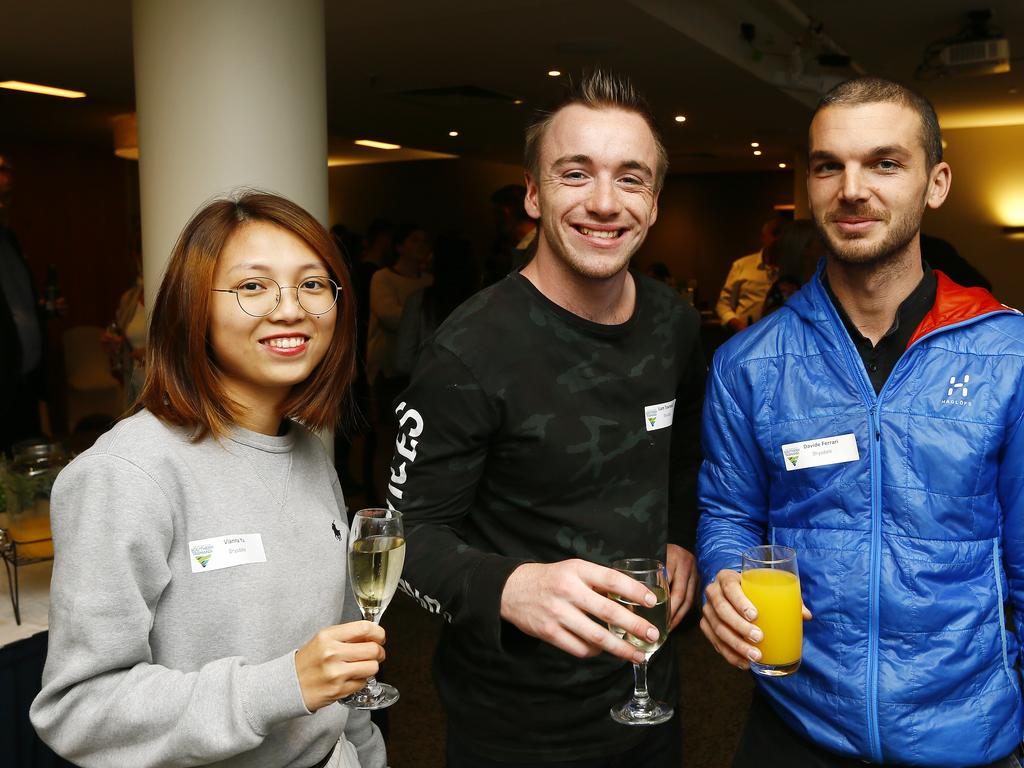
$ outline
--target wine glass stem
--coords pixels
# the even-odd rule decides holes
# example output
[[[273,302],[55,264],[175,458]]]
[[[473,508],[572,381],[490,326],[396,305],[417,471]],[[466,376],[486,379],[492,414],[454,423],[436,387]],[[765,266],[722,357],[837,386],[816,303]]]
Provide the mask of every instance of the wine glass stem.
[[[634,703],[640,708],[645,709],[650,706],[650,697],[647,685],[647,663],[645,659],[644,663],[633,663],[635,680],[634,695]]]
[[[361,692],[365,694],[370,698],[377,698],[382,692],[382,688],[374,676],[371,675],[367,680]],[[382,611],[373,611],[369,616],[367,611],[363,610],[362,613],[364,620],[370,621],[378,625],[381,619]]]

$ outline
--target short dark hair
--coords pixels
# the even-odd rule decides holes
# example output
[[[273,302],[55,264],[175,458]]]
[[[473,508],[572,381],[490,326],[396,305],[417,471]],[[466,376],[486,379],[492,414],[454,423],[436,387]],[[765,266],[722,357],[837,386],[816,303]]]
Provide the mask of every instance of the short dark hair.
[[[273,225],[297,237],[322,260],[330,276],[341,286],[333,338],[324,358],[305,380],[293,386],[283,407],[286,415],[318,430],[337,426],[355,371],[355,320],[350,279],[333,238],[313,216],[289,199],[256,190],[243,190],[234,197],[214,200],[198,211],[186,225],[174,247],[153,308],[147,348],[147,377],[135,409],[144,407],[165,422],[193,429],[196,440],[210,432],[219,438],[239,419],[241,406],[228,398],[222,376],[209,344],[210,297],[216,265],[224,248],[240,229],[254,222]]]
[[[655,191],[660,191],[668,170],[668,154],[656,125],[654,116],[646,100],[627,77],[596,69],[584,75],[578,82],[571,82],[562,101],[552,110],[539,112],[527,127],[525,135],[524,166],[535,179],[539,176],[540,149],[543,138],[556,115],[564,108],[578,104],[592,109],[615,108],[634,113],[643,118],[651,131],[656,145],[657,161],[655,172]]]
[[[397,225],[393,231],[393,236],[392,245],[396,248],[402,244],[414,233],[423,229],[414,222],[408,220]]]
[[[394,226],[390,220],[382,218],[377,218],[372,221],[368,227],[366,237],[367,245],[372,247],[379,236],[383,235],[392,235],[394,231]]]
[[[921,121],[921,139],[929,170],[943,160],[941,132],[937,116],[933,106],[927,99],[911,89],[899,83],[878,77],[861,77],[845,81],[834,87],[820,99],[812,116],[812,121],[819,112],[826,108],[836,106],[852,106],[875,103],[893,103],[910,108],[917,113]]]

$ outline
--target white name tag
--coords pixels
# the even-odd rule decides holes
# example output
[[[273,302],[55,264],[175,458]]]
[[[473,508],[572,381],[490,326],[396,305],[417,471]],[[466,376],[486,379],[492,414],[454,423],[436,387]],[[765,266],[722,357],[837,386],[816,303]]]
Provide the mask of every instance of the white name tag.
[[[671,401],[659,404],[645,406],[644,411],[644,418],[647,431],[651,431],[666,428],[672,425],[676,400]]]
[[[855,461],[860,458],[854,434],[850,433],[845,435],[817,438],[782,446],[783,462],[787,471]]]
[[[260,533],[250,533],[248,534],[233,534],[189,542],[188,546],[192,573],[196,573],[252,563],[266,562],[266,557]]]

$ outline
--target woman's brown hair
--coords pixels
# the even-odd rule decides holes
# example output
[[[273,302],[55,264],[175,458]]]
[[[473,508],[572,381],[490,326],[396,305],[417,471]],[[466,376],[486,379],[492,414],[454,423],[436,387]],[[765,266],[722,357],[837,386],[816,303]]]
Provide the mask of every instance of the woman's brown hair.
[[[342,404],[348,405],[348,396],[355,369],[355,311],[349,274],[329,233],[308,212],[285,198],[264,192],[246,191],[236,198],[216,200],[204,206],[186,225],[174,248],[152,312],[148,342],[146,379],[138,403],[166,422],[194,429],[195,440],[209,433],[221,437],[238,418],[239,405],[230,400],[224,388],[221,373],[207,339],[215,267],[223,249],[237,231],[253,221],[275,225],[299,238],[325,263],[330,277],[340,286],[334,333],[324,358],[307,379],[295,385],[284,405],[285,415],[313,429],[333,428],[339,424]]]

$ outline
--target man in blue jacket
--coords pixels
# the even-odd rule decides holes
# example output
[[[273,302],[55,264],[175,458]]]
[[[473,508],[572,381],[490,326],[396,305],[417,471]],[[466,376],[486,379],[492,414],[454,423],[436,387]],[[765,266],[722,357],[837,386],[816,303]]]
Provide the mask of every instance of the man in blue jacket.
[[[1015,766],[1024,717],[1019,660],[1024,614],[1024,318],[982,289],[960,287],[922,262],[918,238],[923,211],[942,205],[952,181],[934,111],[924,99],[896,83],[865,77],[835,87],[819,104],[810,126],[808,188],[812,214],[829,250],[814,279],[776,313],[719,349],[710,373],[703,428],[705,459],[700,478],[699,564],[707,588],[701,629],[725,659],[743,669],[761,658],[755,608],[740,587],[739,552],[757,544],[774,543],[797,549],[805,611],[803,666],[789,678],[760,678],[734,766],[858,766],[864,763],[927,766]],[[819,441],[831,447],[814,455],[801,447]]]

